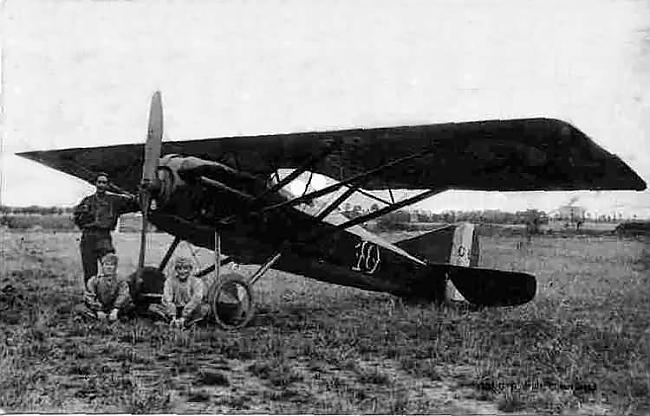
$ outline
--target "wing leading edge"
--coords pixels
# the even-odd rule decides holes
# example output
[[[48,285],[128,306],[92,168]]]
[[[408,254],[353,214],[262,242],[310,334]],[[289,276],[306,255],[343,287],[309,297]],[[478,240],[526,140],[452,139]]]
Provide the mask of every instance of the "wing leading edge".
[[[218,138],[168,142],[163,143],[162,154],[183,154],[216,161],[253,174],[266,175],[279,168],[298,168],[319,154],[310,170],[339,180],[383,166],[392,161],[415,154],[419,156],[373,174],[361,187],[368,190],[392,189],[456,189],[494,191],[571,190],[644,190],[647,184],[622,160],[601,147],[574,126],[560,120],[537,118],[531,119],[499,120],[397,127]],[[127,144],[101,147],[26,152],[17,154],[90,182],[98,171],[107,172],[116,184],[131,191],[137,189],[143,157],[143,144]]]

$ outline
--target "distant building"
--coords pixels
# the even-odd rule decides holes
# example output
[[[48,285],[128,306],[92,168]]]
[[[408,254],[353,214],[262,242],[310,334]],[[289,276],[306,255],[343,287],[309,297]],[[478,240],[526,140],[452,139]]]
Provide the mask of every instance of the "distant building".
[[[557,211],[557,219],[562,220],[573,221],[584,220],[586,211],[585,207],[569,205],[559,207]]]

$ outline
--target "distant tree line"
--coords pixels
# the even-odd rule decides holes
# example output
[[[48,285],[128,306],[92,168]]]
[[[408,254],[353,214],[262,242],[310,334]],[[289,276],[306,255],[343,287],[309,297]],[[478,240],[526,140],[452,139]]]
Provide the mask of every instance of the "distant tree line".
[[[549,216],[544,211],[533,209],[525,211],[509,212],[497,210],[451,211],[444,211],[439,214],[424,210],[400,210],[384,215],[377,220],[379,225],[410,223],[440,223],[471,222],[477,224],[521,224],[536,223],[543,224],[549,222]],[[0,205],[0,215],[71,215],[74,207],[41,206],[33,205],[25,207],[16,207]],[[379,209],[378,203],[371,205],[369,209],[365,209],[358,205],[344,204],[343,214],[350,218],[356,218]],[[588,213],[584,219],[590,221],[607,222],[621,220],[621,217],[601,215],[592,218]]]
[[[549,219],[547,215],[544,211],[532,209],[533,210],[519,211],[514,213],[497,210],[453,211],[446,211],[439,213],[435,213],[423,210],[410,211],[404,210],[398,210],[380,217],[377,221],[379,225],[390,225],[404,223],[440,223],[471,222],[477,224],[522,224],[535,223],[542,224],[547,223]],[[362,209],[358,204],[342,212],[349,218],[356,218],[377,210],[378,206],[374,204],[367,210]]]
[[[58,207],[54,206],[46,207],[32,205],[25,207],[13,207],[4,205],[0,205],[0,214],[9,215],[13,214],[16,215],[23,215],[27,214],[38,215],[55,215],[72,214],[74,207]]]

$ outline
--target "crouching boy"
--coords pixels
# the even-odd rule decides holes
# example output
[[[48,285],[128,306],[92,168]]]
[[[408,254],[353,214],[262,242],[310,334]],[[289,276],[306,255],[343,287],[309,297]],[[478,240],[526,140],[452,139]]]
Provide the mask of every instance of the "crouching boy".
[[[174,270],[172,276],[168,277],[165,282],[163,291],[163,295],[161,304],[151,304],[148,309],[153,315],[165,321],[170,322],[173,326],[186,327],[194,324],[204,319],[209,311],[209,306],[203,303],[204,289],[204,283],[198,278],[191,275],[193,267],[189,258],[183,257],[178,257],[175,261]]]
[[[84,317],[92,319],[115,321],[120,317],[123,317],[129,314],[133,308],[127,282],[117,277],[117,268],[118,258],[114,253],[110,253],[101,258],[101,270],[99,274],[90,278],[87,283],[84,294],[84,304],[77,307],[76,312]]]

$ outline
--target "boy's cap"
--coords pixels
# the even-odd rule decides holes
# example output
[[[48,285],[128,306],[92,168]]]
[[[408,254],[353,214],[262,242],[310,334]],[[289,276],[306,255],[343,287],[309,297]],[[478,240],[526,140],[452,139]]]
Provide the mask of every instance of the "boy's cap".
[[[188,266],[192,267],[193,265],[191,259],[187,257],[181,256],[180,256],[176,258],[174,264],[175,267],[182,266]]]
[[[117,265],[118,263],[118,256],[112,253],[109,253],[102,257],[101,261],[102,265],[106,265],[109,264]]]

